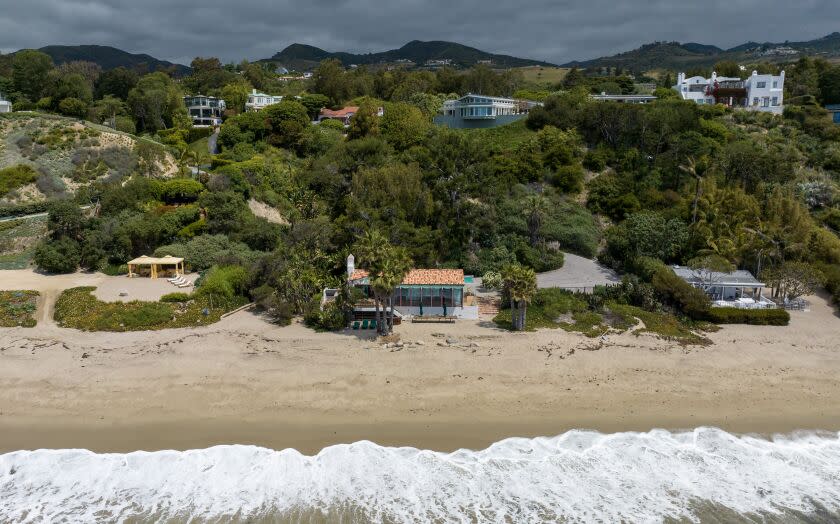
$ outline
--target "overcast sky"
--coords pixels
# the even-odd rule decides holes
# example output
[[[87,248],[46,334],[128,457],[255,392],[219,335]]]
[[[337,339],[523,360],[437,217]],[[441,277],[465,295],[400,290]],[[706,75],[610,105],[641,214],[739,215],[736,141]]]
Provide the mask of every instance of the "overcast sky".
[[[510,2],[475,0],[203,0],[188,2],[181,0],[0,0],[0,51],[5,52],[54,44],[101,44],[186,64],[195,56],[217,56],[226,61],[267,58],[294,41],[314,45],[330,51],[373,52],[399,47],[410,40],[450,40],[488,51],[558,63],[613,54],[656,40],[691,41],[729,47],[748,41],[810,40],[840,29],[840,0],[521,0]]]

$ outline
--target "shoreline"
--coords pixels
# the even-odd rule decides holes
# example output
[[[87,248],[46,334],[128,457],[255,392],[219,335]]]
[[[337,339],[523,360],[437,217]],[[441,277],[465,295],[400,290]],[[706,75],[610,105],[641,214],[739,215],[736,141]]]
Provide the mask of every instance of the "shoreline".
[[[688,430],[707,425],[738,434],[785,434],[800,430],[840,431],[840,319],[824,297],[810,297],[811,312],[793,311],[790,327],[728,325],[709,335],[712,346],[684,346],[646,334],[611,334],[600,340],[557,329],[515,334],[492,326],[486,319],[445,325],[408,323],[397,328],[403,342],[424,342],[386,350],[362,332],[317,333],[298,323],[280,328],[247,311],[238,312],[210,326],[145,332],[93,333],[61,328],[50,322],[41,322],[34,328],[0,328],[0,452],[42,448],[81,448],[99,452],[203,448],[223,444],[251,444],[272,449],[293,448],[310,455],[329,445],[367,440],[386,446],[405,446],[442,451],[482,448],[509,437],[555,436],[571,429],[590,429],[605,433],[654,429]]]
[[[655,429],[676,432],[692,431],[700,427],[717,428],[734,435],[745,435],[771,438],[775,435],[789,435],[803,432],[816,433],[840,431],[840,421],[831,427],[818,427],[830,419],[839,420],[834,414],[824,417],[811,414],[780,422],[765,417],[729,422],[720,418],[669,418],[656,413],[627,422],[610,422],[598,417],[570,420],[566,416],[553,420],[521,420],[516,422],[482,421],[461,422],[455,421],[416,422],[402,420],[377,422],[370,424],[344,422],[332,423],[317,423],[251,422],[244,424],[236,420],[182,420],[113,425],[90,423],[52,423],[0,424],[0,454],[41,449],[83,449],[98,453],[128,453],[136,451],[151,452],[169,450],[184,451],[231,445],[254,446],[278,451],[292,449],[312,457],[330,446],[366,441],[385,447],[407,447],[446,453],[464,449],[478,451],[509,438],[525,438],[554,437],[573,430],[603,433],[645,433]]]

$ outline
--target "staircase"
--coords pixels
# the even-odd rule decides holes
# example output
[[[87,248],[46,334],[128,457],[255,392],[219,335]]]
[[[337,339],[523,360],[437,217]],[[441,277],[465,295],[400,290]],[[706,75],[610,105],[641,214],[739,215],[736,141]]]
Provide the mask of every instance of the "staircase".
[[[478,306],[479,316],[493,318],[500,312],[500,299],[497,297],[487,296],[478,297]]]

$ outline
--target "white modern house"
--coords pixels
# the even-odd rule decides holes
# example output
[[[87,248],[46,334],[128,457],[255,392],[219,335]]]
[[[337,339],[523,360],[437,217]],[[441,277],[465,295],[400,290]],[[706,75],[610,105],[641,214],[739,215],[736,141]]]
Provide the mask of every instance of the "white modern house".
[[[7,100],[3,97],[2,93],[0,93],[0,113],[8,113],[12,112],[12,106],[11,102]]]
[[[677,82],[673,87],[684,100],[691,100],[698,104],[721,104],[731,107],[736,107],[776,114],[781,114],[783,110],[783,91],[785,74],[783,70],[779,75],[762,74],[754,70],[751,75],[746,78],[718,76],[715,72],[708,78],[697,76],[686,78],[685,73],[678,73]]]
[[[259,92],[255,89],[253,89],[251,94],[249,94],[248,99],[245,105],[246,111],[259,111],[267,106],[279,103],[283,100],[283,96],[275,96]]]
[[[763,295],[766,284],[759,281],[747,270],[737,270],[727,273],[703,269],[697,269],[681,266],[673,266],[672,269],[677,276],[693,286],[704,291],[710,299],[714,307],[735,307],[743,309],[765,309],[778,308],[777,304]]]
[[[470,93],[458,99],[444,101],[440,114],[435,117],[434,122],[439,125],[444,125],[451,128],[485,128],[494,127],[511,123],[526,117],[531,108],[541,104],[537,102],[498,97],[479,95]]]
[[[205,127],[221,125],[222,121],[222,115],[226,109],[226,105],[224,100],[215,97],[200,95],[192,96],[184,96],[184,102],[186,107],[192,120],[194,127]]]

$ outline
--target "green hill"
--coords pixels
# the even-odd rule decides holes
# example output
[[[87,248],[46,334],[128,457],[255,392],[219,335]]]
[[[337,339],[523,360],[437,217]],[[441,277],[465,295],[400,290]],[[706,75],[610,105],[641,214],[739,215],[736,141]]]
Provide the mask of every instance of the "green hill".
[[[72,61],[86,61],[96,63],[105,71],[119,67],[124,67],[141,71],[153,72],[159,69],[168,70],[174,68],[176,75],[187,75],[190,71],[190,67],[155,58],[146,54],[133,54],[110,46],[92,45],[77,45],[73,46],[61,45],[52,45],[37,49],[52,58],[56,65]]]
[[[295,43],[265,60],[288,68],[300,70],[314,67],[321,61],[328,58],[339,59],[346,67],[352,64],[366,65],[409,60],[420,67],[430,60],[450,60],[454,67],[470,67],[481,61],[489,61],[493,67],[507,68],[539,65],[546,66],[553,65],[546,62],[491,53],[457,43],[442,41],[419,41],[415,40],[408,43],[400,48],[382,52],[363,54],[357,54],[342,52],[329,52],[313,46]]]
[[[592,68],[609,67],[618,67],[639,73],[655,69],[685,70],[695,67],[709,67],[720,60],[731,60],[743,64],[763,61],[784,62],[795,60],[802,56],[817,56],[829,59],[840,58],[840,33],[836,32],[814,40],[793,42],[789,41],[777,43],[767,42],[763,43],[749,42],[725,50],[713,45],[694,43],[664,42],[655,42],[643,45],[636,49],[610,56],[589,60],[568,62],[564,67]]]

